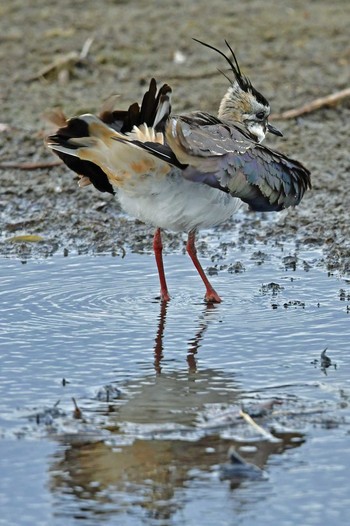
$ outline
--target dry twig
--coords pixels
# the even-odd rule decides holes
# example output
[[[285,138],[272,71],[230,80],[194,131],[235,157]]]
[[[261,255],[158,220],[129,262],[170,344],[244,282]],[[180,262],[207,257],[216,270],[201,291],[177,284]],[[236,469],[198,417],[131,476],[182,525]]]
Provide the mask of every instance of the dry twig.
[[[54,161],[50,161],[28,162],[20,163],[10,162],[6,162],[0,163],[0,169],[13,169],[28,170],[45,169],[49,169],[63,164],[61,160]]]
[[[350,96],[350,88],[346,88],[346,89],[333,93],[327,96],[318,98],[298,108],[286,111],[279,114],[275,114],[270,117],[273,119],[292,119],[317,110],[326,106],[334,105],[338,103],[344,99]]]
[[[35,75],[27,80],[30,81],[37,80],[41,78],[47,79],[56,78],[62,83],[67,82],[74,69],[77,65],[85,62],[94,39],[89,37],[85,42],[80,52],[74,51],[69,52],[56,58],[48,65],[44,67]]]
[[[241,409],[239,414],[242,418],[265,438],[272,442],[279,442],[280,440],[269,432],[264,429],[254,421],[252,417],[247,413],[242,410]]]

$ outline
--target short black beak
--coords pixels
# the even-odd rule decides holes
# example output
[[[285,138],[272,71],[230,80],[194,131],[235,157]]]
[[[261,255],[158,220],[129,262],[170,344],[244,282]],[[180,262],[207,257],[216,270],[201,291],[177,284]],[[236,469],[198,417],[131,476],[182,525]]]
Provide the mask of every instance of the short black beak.
[[[269,132],[277,136],[283,137],[283,136],[282,132],[273,126],[269,123],[268,122],[267,128]]]

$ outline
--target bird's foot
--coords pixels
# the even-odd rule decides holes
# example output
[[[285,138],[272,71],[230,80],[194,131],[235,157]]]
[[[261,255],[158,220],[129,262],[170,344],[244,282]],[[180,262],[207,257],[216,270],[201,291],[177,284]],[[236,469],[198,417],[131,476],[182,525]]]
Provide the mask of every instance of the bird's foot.
[[[205,299],[204,297],[206,303],[221,303],[222,301],[220,297],[213,288],[212,290],[208,290],[205,295]]]
[[[169,291],[161,291],[159,298],[162,302],[166,302],[170,301],[170,296],[168,292]]]

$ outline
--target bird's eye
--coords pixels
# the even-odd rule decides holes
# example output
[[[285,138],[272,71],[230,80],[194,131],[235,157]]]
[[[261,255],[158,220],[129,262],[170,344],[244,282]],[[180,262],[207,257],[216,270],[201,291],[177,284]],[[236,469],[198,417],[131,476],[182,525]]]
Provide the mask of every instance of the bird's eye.
[[[257,113],[256,114],[256,118],[259,120],[263,120],[265,117],[265,112],[261,111]]]

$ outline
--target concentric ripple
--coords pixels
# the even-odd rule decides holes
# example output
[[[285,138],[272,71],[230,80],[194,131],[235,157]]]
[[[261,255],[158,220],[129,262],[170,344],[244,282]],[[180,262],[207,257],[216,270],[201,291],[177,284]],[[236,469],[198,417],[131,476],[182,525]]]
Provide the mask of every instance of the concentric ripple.
[[[0,372],[2,401],[7,400],[10,407],[27,405],[29,399],[36,403],[48,394],[59,396],[62,377],[82,386],[100,386],[117,377],[124,381],[163,368],[176,368],[178,364],[185,364],[187,354],[194,360],[198,352],[201,363],[212,369],[222,365],[226,371],[243,367],[251,385],[266,387],[266,370],[272,385],[280,380],[281,368],[292,366],[298,360],[313,360],[327,346],[340,348],[348,344],[343,335],[348,323],[348,283],[329,277],[315,267],[305,271],[305,265],[281,267],[281,258],[270,255],[266,262],[256,248],[243,256],[233,250],[227,255],[224,266],[217,265],[212,280],[224,300],[222,304],[209,308],[203,302],[203,287],[187,257],[175,254],[164,258],[172,300],[164,313],[155,297],[159,286],[153,256],[130,254],[125,258],[102,256],[57,257],[40,261],[30,260],[25,265],[16,260],[2,259],[0,299],[2,314],[0,321],[1,368]],[[226,270],[234,265],[239,257],[246,271],[237,274]],[[294,368],[289,380],[300,382],[304,376]]]

